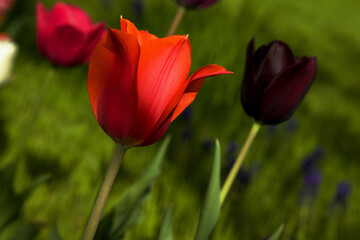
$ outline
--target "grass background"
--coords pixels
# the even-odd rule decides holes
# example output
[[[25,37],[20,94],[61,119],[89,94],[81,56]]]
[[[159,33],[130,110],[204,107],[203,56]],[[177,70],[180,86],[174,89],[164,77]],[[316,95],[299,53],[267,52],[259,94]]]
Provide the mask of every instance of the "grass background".
[[[292,118],[297,124],[296,130],[289,130],[287,122],[274,129],[263,127],[246,159],[244,168],[257,164],[261,166],[246,186],[240,181],[236,183],[226,201],[212,239],[263,239],[275,231],[281,222],[286,223],[282,239],[356,239],[360,225],[360,161],[360,85],[359,81],[360,69],[360,2],[355,0],[340,2],[336,0],[300,1],[272,0],[268,1],[222,0],[207,9],[188,11],[178,29],[177,34],[189,34],[192,47],[192,72],[204,65],[214,63],[221,65],[234,72],[233,76],[208,78],[191,108],[191,119],[181,117],[172,124],[167,132],[172,138],[162,174],[153,187],[145,205],[142,221],[127,232],[125,239],[156,239],[164,211],[173,202],[175,206],[173,223],[176,239],[193,239],[211,168],[213,148],[205,149],[204,143],[219,137],[223,151],[223,180],[227,174],[226,149],[232,141],[241,146],[251,126],[251,121],[243,112],[239,99],[247,42],[255,35],[256,47],[276,39],[287,42],[297,56],[317,56],[319,68],[317,77],[309,92]],[[10,34],[19,45],[12,81],[0,89],[0,166],[17,161],[13,187],[19,192],[26,188],[34,178],[49,173],[52,179],[36,189],[21,208],[21,218],[36,223],[39,231],[34,240],[49,239],[49,231],[55,224],[64,239],[80,239],[90,211],[113,151],[114,144],[98,125],[93,115],[86,88],[87,65],[70,68],[54,66],[37,52],[35,40],[35,0],[19,1],[0,29]],[[143,14],[139,15],[134,10],[132,1],[100,0],[74,0],[65,2],[75,4],[86,10],[94,21],[103,21],[112,28],[119,28],[119,15],[136,23],[139,29],[146,29],[158,36],[164,36],[176,11],[176,4],[170,0],[143,0]],[[144,167],[151,161],[159,147],[158,143],[148,147],[131,149],[126,156],[105,211],[109,211],[117,202],[125,188],[136,181]],[[315,147],[321,147],[327,153],[318,167],[323,176],[317,196],[312,204],[299,204],[298,198],[303,179],[300,169],[301,162]],[[335,194],[337,183],[347,179],[353,186],[347,207],[331,212],[330,206]],[[43,2],[49,9],[55,1],[48,0]]]

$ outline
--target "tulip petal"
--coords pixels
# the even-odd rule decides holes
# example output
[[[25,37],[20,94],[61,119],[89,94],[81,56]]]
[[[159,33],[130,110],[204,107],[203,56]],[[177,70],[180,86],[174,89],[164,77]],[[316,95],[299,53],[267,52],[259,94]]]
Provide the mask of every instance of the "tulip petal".
[[[112,137],[115,141],[125,145],[129,144],[133,140],[127,138],[129,132],[133,125],[136,112],[137,101],[136,82],[136,76],[138,60],[140,55],[140,48],[136,39],[131,35],[121,31],[110,29],[104,35],[96,46],[91,58],[88,75],[88,90],[91,103],[95,116],[100,125],[106,133]]]
[[[167,118],[159,127],[155,128],[156,130],[151,133],[146,139],[142,144],[141,142],[141,146],[146,146],[154,143],[160,139],[165,133],[169,126],[171,122],[171,120],[170,122],[171,116]]]
[[[90,17],[80,8],[73,5],[66,4],[61,2],[57,2],[54,6],[50,14],[50,18],[47,20],[55,27],[59,27],[63,25],[65,25],[82,26],[78,30],[86,29],[92,25],[92,23]]]
[[[146,31],[142,30],[139,31],[134,24],[130,21],[126,19],[120,18],[120,20],[121,30],[126,32],[136,37],[140,45],[141,46],[149,41],[155,39],[159,39],[156,36]]]
[[[93,24],[90,30],[86,36],[87,36],[84,45],[76,55],[77,57],[74,62],[81,63],[85,63],[89,61],[93,50],[96,45],[102,36],[105,32],[105,25],[102,23]]]
[[[86,35],[79,31],[74,27],[70,25],[64,25],[57,28],[55,32],[48,39],[46,43],[47,46],[45,50],[45,54],[48,58],[54,62],[65,66],[69,66],[74,65],[78,63],[76,58],[73,58],[82,50],[85,43]]]
[[[188,46],[189,39],[184,36],[172,36],[153,40],[142,46],[141,51],[138,68],[138,106],[136,118],[137,122],[134,126],[142,127],[134,130],[135,138],[143,138],[149,135],[152,130],[159,122],[159,120],[164,111],[172,101],[179,101],[188,83],[186,79],[189,72],[191,63],[190,50]],[[172,109],[164,115],[169,115]],[[142,124],[146,121],[146,125]]]
[[[202,1],[202,3],[197,7],[201,8],[205,8],[214,3],[219,0],[208,0],[206,1]]]
[[[253,116],[255,115],[254,111],[255,111],[257,104],[258,106],[259,98],[255,96],[255,92],[256,94],[255,87],[256,80],[255,75],[254,56],[254,38],[252,38],[249,43],[247,47],[246,58],[246,66],[243,80],[242,85],[241,101],[245,111],[248,115]]]
[[[224,67],[213,64],[202,67],[196,71],[190,76],[189,81],[190,81],[183,95],[175,109],[175,110],[172,116],[171,121],[172,121],[188,106],[193,102],[204,81],[206,77],[208,77],[226,74],[231,74],[232,72],[227,71]]]
[[[104,32],[104,24],[92,24],[89,16],[81,9],[75,6],[62,3],[57,3],[50,12],[47,11],[42,3],[38,2],[36,6],[37,28],[37,44],[41,53],[55,63],[66,66],[70,66],[80,64],[87,62],[92,51],[98,41]]]
[[[261,88],[268,85],[270,81],[274,79],[284,69],[288,66],[294,64],[295,60],[290,48],[285,44],[278,41],[274,41],[265,47],[262,47],[257,50],[254,55],[254,59],[255,71],[257,74],[256,79],[258,79],[257,86]]]
[[[305,95],[314,79],[317,71],[317,61],[315,57],[311,58],[299,58],[295,61],[298,63],[292,65],[287,68],[265,89],[261,102],[260,118],[264,124],[275,124],[286,120],[291,117],[292,114]]]
[[[48,35],[49,37],[49,34],[47,30],[46,32],[47,27],[49,14],[42,3],[40,2],[39,1],[36,5],[36,14],[37,34],[37,44],[39,49],[41,53],[44,53],[45,51],[45,46],[48,41],[49,43]]]

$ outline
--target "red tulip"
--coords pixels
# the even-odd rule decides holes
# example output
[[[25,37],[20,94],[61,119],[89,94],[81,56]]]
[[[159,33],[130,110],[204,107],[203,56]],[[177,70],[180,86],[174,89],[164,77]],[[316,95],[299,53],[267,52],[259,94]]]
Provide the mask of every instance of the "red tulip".
[[[14,1],[15,0],[0,0],[0,15],[1,15],[5,13],[9,10],[12,5]]]
[[[284,42],[275,41],[266,46],[261,46],[254,54],[254,40],[252,39],[248,45],[247,51],[246,68],[242,88],[241,101],[246,113],[256,121],[263,124],[277,124],[290,118],[305,95],[314,79],[317,71],[317,62],[316,57],[294,57],[289,47]]]
[[[53,62],[60,65],[71,66],[85,63],[89,61],[92,52],[95,46],[105,31],[104,23],[93,24],[87,14],[79,8],[75,6],[65,4],[60,2],[56,4],[50,12],[46,10],[42,3],[38,2],[36,8],[37,30],[37,42],[38,48],[42,54],[48,58]]]
[[[1,22],[4,17],[6,13],[11,7],[14,1],[15,0],[0,0],[0,24]]]
[[[191,63],[191,49],[190,42],[187,36],[172,36],[164,38],[159,38],[145,31],[138,31],[134,24],[127,20],[121,18],[121,30],[109,29],[96,46],[90,61],[88,76],[88,91],[94,114],[100,126],[114,141],[124,146],[142,146],[152,144],[162,137],[171,122],[194,100],[206,77],[231,73],[221,66],[215,65],[205,66],[199,69],[187,79]]]

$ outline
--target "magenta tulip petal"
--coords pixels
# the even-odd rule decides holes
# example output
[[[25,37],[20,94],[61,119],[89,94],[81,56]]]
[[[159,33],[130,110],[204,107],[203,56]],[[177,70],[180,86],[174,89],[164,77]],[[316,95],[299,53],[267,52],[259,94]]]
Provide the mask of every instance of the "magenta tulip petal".
[[[48,12],[45,8],[42,3],[38,2],[36,6],[37,34],[37,45],[40,52],[46,57],[54,63],[65,66],[72,66],[88,62],[91,54],[97,42],[105,32],[104,24],[100,23],[96,24],[92,24],[90,18],[84,11],[77,7],[63,3],[56,3],[52,10]]]

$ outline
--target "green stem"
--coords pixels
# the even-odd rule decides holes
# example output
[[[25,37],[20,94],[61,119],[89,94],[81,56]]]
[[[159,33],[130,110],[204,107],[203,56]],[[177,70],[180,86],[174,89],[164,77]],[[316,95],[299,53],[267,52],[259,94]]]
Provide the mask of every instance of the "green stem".
[[[93,240],[100,220],[102,212],[106,203],[116,177],[124,156],[128,148],[122,146],[117,143],[114,154],[106,174],[95,203],[93,208],[85,230],[82,240]]]
[[[222,205],[234,181],[242,164],[245,157],[256,135],[260,128],[260,125],[254,122],[244,145],[240,152],[238,157],[237,157],[236,161],[227,177],[226,181],[221,190],[220,199],[220,204]]]
[[[180,6],[179,6],[177,10],[176,14],[174,18],[171,26],[167,34],[167,36],[169,36],[174,35],[182,19],[185,14],[186,10],[184,7]]]

